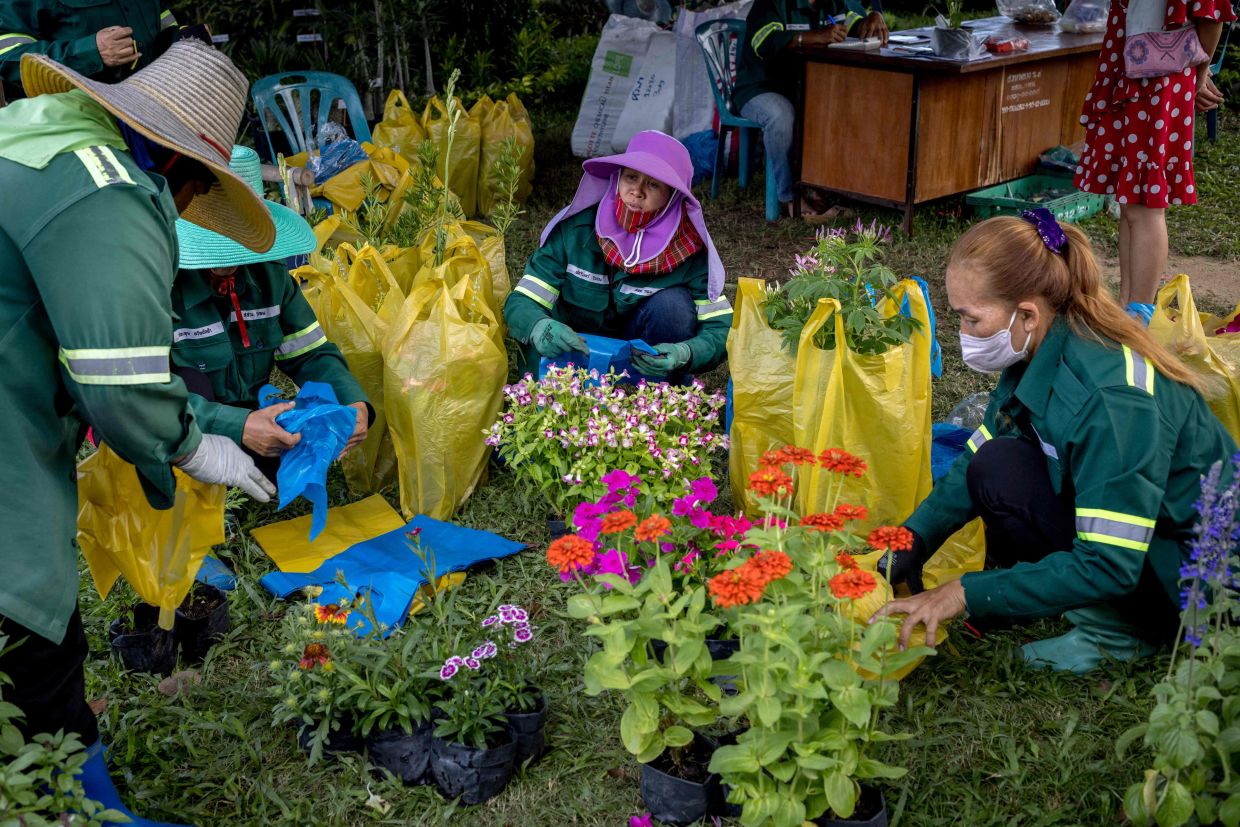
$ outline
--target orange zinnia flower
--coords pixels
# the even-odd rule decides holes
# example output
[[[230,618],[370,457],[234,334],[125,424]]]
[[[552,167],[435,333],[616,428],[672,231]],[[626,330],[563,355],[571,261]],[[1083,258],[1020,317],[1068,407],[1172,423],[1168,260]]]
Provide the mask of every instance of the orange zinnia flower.
[[[760,466],[779,467],[791,461],[786,454],[784,449],[771,449],[762,454],[759,461]]]
[[[671,529],[671,522],[660,515],[656,514],[647,518],[635,528],[634,536],[640,542],[654,542],[659,537],[669,533]]]
[[[576,535],[567,535],[552,542],[547,551],[547,558],[550,564],[555,567],[562,573],[568,573],[575,569],[587,567],[594,561],[595,555],[594,544]]]
[[[891,551],[907,551],[913,548],[913,535],[909,530],[901,526],[883,526],[873,530],[868,536],[867,543],[876,550]]]
[[[314,610],[317,622],[324,623],[344,624],[349,613],[348,609],[339,607],[337,604],[329,604],[325,605],[316,605]]]
[[[831,448],[824,451],[819,455],[818,459],[823,468],[832,472],[848,476],[861,477],[867,469],[867,464],[861,458],[840,449]]]
[[[813,451],[809,449],[788,445],[783,450],[785,462],[789,462],[795,465],[811,465],[817,463],[817,458]]]
[[[617,512],[609,513],[602,518],[600,530],[602,534],[610,534],[621,533],[636,524],[636,516],[629,510]]]
[[[877,586],[877,581],[871,572],[859,569],[852,569],[843,572],[831,578],[828,585],[833,595],[838,599],[847,599],[854,600],[862,598],[874,590]]]
[[[833,513],[844,521],[865,520],[868,515],[868,510],[865,506],[861,506],[846,504],[841,504],[836,507]]]
[[[780,496],[792,494],[792,479],[782,471],[774,467],[764,466],[749,476],[749,489],[761,496]]]
[[[793,565],[791,560],[785,553],[775,550],[768,550],[756,554],[743,565],[752,567],[759,573],[764,583],[768,583],[782,578],[791,572]]]
[[[708,586],[715,605],[725,608],[756,602],[762,595],[765,585],[761,573],[747,562],[740,567],[722,572],[709,580]]]
[[[860,567],[852,555],[846,552],[841,552],[836,555],[835,560],[845,571],[856,570]]]
[[[312,669],[316,666],[326,666],[331,660],[330,652],[324,644],[318,643],[312,643],[305,646],[303,651],[303,655],[298,664],[301,669]]]
[[[820,513],[807,515],[801,518],[799,525],[808,528],[812,530],[826,532],[831,532],[840,530],[844,525],[844,519],[835,514]]]

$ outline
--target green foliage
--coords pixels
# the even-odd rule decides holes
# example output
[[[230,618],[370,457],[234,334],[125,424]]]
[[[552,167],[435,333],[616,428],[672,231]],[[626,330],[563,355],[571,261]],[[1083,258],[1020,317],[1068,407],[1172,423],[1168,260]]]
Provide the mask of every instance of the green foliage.
[[[344,686],[338,706],[352,713],[355,732],[364,737],[376,732],[399,730],[411,735],[415,728],[431,719],[432,705],[437,698],[439,688],[428,675],[433,664],[426,656],[422,625],[412,623],[384,638],[372,625],[372,632],[359,641],[353,652],[353,662],[344,666],[340,671]]]
[[[843,230],[820,231],[815,246],[804,256],[796,256],[797,267],[788,282],[767,289],[763,309],[770,327],[782,333],[784,346],[790,353],[796,353],[803,329],[823,298],[839,301],[848,348],[860,354],[878,355],[895,346],[908,342],[921,323],[902,314],[891,290],[898,280],[894,273],[882,263],[882,243],[890,239],[890,230],[875,223],[865,227],[859,220],[850,234]],[[830,319],[814,336],[816,347],[830,350],[836,346],[836,329]],[[884,295],[890,301],[887,314],[875,304]]]
[[[510,136],[501,143],[501,151],[493,163],[491,173],[496,182],[496,202],[490,216],[491,221],[501,235],[506,235],[517,218],[524,213],[517,199],[517,193],[520,181],[522,159],[525,149],[519,145],[514,137]]]
[[[102,827],[107,823],[124,821],[125,817],[117,811],[104,809],[98,802],[87,798],[78,775],[87,758],[87,751],[76,734],[61,731],[54,734],[40,733],[27,742],[18,729],[23,717],[21,710],[4,700],[0,691],[0,825],[19,827]],[[12,652],[20,644],[8,645],[8,637],[0,633],[0,655]],[[7,675],[0,673],[0,690],[12,684]]]
[[[626,750],[640,762],[648,763],[668,750],[674,763],[681,749],[692,743],[692,729],[708,728],[720,718],[721,688],[710,681],[715,668],[705,642],[722,623],[706,606],[707,588],[700,584],[678,591],[674,588],[669,555],[660,555],[635,586],[622,576],[606,575],[568,600],[568,614],[589,624],[584,634],[599,641],[603,647],[589,657],[584,672],[586,694],[594,696],[610,690],[619,693],[626,705],[620,719],[619,735]],[[653,642],[667,645],[660,658],[654,655]]]
[[[656,504],[665,507],[683,491],[683,470],[707,467],[710,456],[727,442],[715,429],[726,401],[721,394],[707,394],[699,384],[682,389],[664,384],[631,388],[618,386],[621,379],[613,374],[601,377],[582,368],[551,368],[541,382],[530,376],[505,388],[505,409],[489,431],[488,443],[495,446],[527,490],[538,491],[557,514],[565,514],[580,501],[596,501],[607,491],[600,478],[610,470],[621,469],[639,475]]]

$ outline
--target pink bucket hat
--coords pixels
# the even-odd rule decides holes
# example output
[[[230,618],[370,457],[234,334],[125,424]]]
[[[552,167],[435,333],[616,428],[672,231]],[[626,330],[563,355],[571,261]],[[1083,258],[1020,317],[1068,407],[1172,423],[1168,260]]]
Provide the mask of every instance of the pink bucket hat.
[[[708,292],[713,299],[723,294],[724,270],[716,249],[704,223],[701,205],[691,191],[693,168],[688,151],[677,139],[659,131],[649,130],[637,133],[630,141],[624,153],[585,160],[582,166],[584,173],[572,202],[550,220],[540,235],[540,245],[545,244],[552,230],[562,221],[600,203],[610,194],[614,194],[614,182],[622,168],[631,168],[660,181],[673,189],[672,202],[683,201],[687,215],[703,242],[708,258]],[[672,222],[660,235],[662,241],[644,248],[642,260],[649,260],[661,253],[671,238],[680,219],[673,209],[668,211]],[[600,231],[611,238],[612,231]],[[657,232],[658,228],[651,226],[650,231]]]

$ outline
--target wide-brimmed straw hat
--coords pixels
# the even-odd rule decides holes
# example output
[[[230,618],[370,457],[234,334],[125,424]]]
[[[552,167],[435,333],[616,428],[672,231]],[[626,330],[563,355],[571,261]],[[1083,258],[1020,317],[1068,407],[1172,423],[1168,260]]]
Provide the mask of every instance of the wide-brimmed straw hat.
[[[255,252],[225,236],[180,218],[176,223],[180,252],[179,267],[185,269],[224,268],[280,260],[309,253],[316,248],[317,242],[313,230],[306,221],[292,210],[280,204],[265,199],[265,205],[275,226],[275,241],[269,251]],[[257,192],[262,193],[261,161],[254,149],[234,145],[229,168]]]
[[[22,82],[28,96],[81,89],[134,130],[158,144],[204,164],[215,174],[218,184],[193,200],[181,217],[233,239],[254,251],[269,251],[275,239],[275,227],[261,196],[228,168],[231,152],[245,108],[249,83],[224,54],[196,39],[176,42],[158,59],[124,80],[114,84],[96,82],[41,54],[23,54],[21,66]]]

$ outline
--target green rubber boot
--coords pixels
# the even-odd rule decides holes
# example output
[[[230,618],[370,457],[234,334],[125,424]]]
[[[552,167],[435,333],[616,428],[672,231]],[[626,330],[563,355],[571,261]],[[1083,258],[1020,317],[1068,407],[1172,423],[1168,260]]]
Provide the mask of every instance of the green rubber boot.
[[[1151,655],[1157,647],[1140,636],[1136,628],[1110,606],[1099,605],[1066,612],[1063,616],[1075,625],[1066,635],[1022,645],[1022,655],[1029,667],[1083,674],[1092,670],[1109,658],[1125,662],[1129,662]]]

